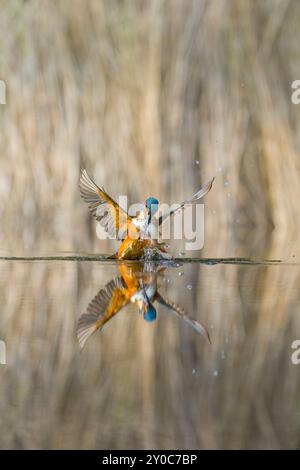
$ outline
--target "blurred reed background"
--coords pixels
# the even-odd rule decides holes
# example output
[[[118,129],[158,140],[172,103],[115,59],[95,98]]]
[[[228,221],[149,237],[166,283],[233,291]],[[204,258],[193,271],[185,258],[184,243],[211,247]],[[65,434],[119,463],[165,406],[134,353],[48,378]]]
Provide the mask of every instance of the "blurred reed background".
[[[179,201],[192,194],[204,181],[216,175],[214,187],[205,200],[205,245],[199,256],[270,258],[299,261],[300,133],[298,122],[300,107],[291,103],[291,83],[300,77],[300,3],[296,0],[105,0],[0,1],[0,78],[7,83],[7,104],[0,107],[0,218],[0,254],[37,255],[64,252],[111,252],[110,242],[99,242],[95,235],[95,225],[78,193],[79,168],[83,165],[111,195],[127,194],[131,202],[143,201],[150,194],[165,202]],[[201,420],[194,402],[184,400],[185,393],[194,387],[178,364],[186,353],[188,362],[200,360],[209,371],[222,347],[216,338],[212,350],[196,347],[193,339],[181,346],[186,336],[181,330],[147,329],[133,319],[116,322],[114,331],[108,329],[106,340],[95,340],[89,351],[78,359],[74,339],[76,316],[83,311],[90,298],[114,274],[93,264],[1,264],[1,338],[6,339],[10,353],[7,366],[0,371],[3,375],[0,410],[6,433],[1,434],[0,447],[134,447],[211,447],[298,446],[299,414],[293,413],[300,382],[296,374],[284,369],[284,359],[289,363],[290,341],[297,335],[300,273],[298,267],[273,268],[243,267],[189,268],[189,279],[193,286],[194,317],[200,314],[213,319],[215,331],[223,331],[224,324],[235,341],[229,368],[241,369],[238,389],[233,374],[213,393],[203,374],[202,396],[197,387],[192,398],[202,402]],[[244,361],[251,361],[254,346],[248,341],[243,349],[242,342],[250,332],[257,339],[255,360],[248,375],[243,369]],[[240,390],[244,407],[239,408],[235,429],[229,427],[237,417],[233,409]],[[277,383],[277,368],[286,381],[287,395]],[[174,286],[172,295],[184,301],[187,295]],[[256,402],[255,395],[262,382],[265,395]],[[217,411],[213,425],[204,409]],[[125,366],[113,375],[108,363]],[[172,365],[161,353],[167,343]],[[278,425],[294,416],[290,426]],[[275,331],[272,343],[268,331]]]
[[[299,227],[298,206],[300,187],[299,159],[300,133],[297,123],[300,107],[291,103],[291,82],[299,78],[300,55],[299,40],[300,5],[296,0],[242,1],[203,0],[97,1],[27,1],[0,1],[0,73],[7,86],[7,104],[1,106],[0,121],[1,128],[0,177],[1,213],[1,249],[9,253],[40,253],[58,251],[107,251],[109,246],[99,243],[94,234],[94,224],[78,193],[79,165],[85,166],[98,182],[114,195],[127,194],[130,202],[140,202],[151,193],[164,202],[180,201],[198,189],[200,183],[215,175],[215,187],[207,198],[205,256],[244,256],[290,258],[299,255],[298,241]]]

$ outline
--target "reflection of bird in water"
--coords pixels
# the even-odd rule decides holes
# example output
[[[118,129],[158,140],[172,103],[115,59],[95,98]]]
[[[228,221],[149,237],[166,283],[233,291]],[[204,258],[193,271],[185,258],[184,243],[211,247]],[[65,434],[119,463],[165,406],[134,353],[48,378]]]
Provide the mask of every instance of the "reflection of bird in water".
[[[206,194],[208,193],[212,186],[214,178],[206,184],[190,199],[183,202],[174,209],[171,209],[164,214],[155,219],[154,216],[158,210],[159,204],[158,200],[153,197],[149,197],[145,202],[144,208],[134,217],[130,216],[127,212],[120,207],[116,201],[109,196],[103,188],[97,186],[88,175],[86,170],[82,170],[80,178],[80,193],[85,202],[87,202],[90,210],[100,224],[113,239],[123,240],[115,258],[122,259],[138,259],[152,257],[159,259],[168,259],[169,255],[166,252],[164,243],[158,241],[159,228],[166,219],[180,209],[183,209],[185,204],[196,202]]]
[[[127,305],[131,302],[138,307],[141,316],[148,322],[154,321],[157,315],[156,310],[153,304],[156,301],[181,318],[196,331],[205,337],[210,341],[209,333],[204,326],[194,319],[189,317],[183,308],[167,299],[158,292],[158,277],[165,269],[165,267],[159,266],[151,266],[151,263],[141,264],[130,266],[128,264],[122,263],[119,267],[121,276],[112,280],[102,289],[98,293],[89,304],[86,313],[82,314],[78,321],[77,330],[77,336],[80,346],[83,347],[88,338],[96,331],[102,329],[104,325]]]

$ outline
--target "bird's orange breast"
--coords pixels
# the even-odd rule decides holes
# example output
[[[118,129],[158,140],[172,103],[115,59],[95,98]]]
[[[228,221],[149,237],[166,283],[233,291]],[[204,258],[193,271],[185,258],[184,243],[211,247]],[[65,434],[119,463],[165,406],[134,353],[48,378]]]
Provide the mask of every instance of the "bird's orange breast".
[[[140,258],[143,254],[145,249],[149,244],[149,240],[143,240],[139,238],[137,239],[132,239],[128,237],[122,242],[122,243],[118,251],[118,259],[130,260]]]

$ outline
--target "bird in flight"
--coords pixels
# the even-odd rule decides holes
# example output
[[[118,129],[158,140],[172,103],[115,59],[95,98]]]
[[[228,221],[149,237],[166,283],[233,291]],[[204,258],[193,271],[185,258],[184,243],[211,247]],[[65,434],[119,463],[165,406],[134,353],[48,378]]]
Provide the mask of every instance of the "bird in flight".
[[[120,276],[107,283],[90,302],[85,313],[80,316],[77,326],[77,338],[82,349],[89,337],[95,332],[99,330],[127,305],[130,303],[138,307],[140,314],[145,321],[150,322],[155,321],[157,317],[157,313],[153,303],[157,302],[165,307],[168,311],[173,313],[180,318],[197,332],[203,336],[210,342],[210,337],[206,328],[199,322],[188,315],[182,307],[164,297],[158,290],[159,286],[158,279],[163,273],[166,268],[159,266],[154,266],[148,263],[129,264],[124,261],[119,265]]]
[[[112,256],[118,259],[123,260],[145,259],[149,256],[155,259],[169,259],[170,257],[166,251],[165,244],[158,241],[158,232],[160,227],[165,220],[179,210],[184,208],[185,205],[196,202],[209,192],[214,182],[214,178],[208,182],[189,199],[183,202],[174,208],[169,209],[163,214],[156,218],[153,216],[157,213],[159,206],[159,201],[152,196],[147,198],[144,204],[143,210],[138,212],[134,217],[129,215],[103,188],[97,185],[89,176],[86,170],[82,168],[81,173],[79,187],[81,196],[88,206],[92,214],[109,235],[113,238],[122,241],[117,254]]]

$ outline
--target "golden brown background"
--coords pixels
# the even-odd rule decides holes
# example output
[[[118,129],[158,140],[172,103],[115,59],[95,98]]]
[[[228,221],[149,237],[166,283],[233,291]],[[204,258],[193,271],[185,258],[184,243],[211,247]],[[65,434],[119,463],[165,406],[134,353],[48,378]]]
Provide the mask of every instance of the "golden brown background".
[[[296,1],[281,0],[253,1],[192,0],[108,1],[1,1],[0,56],[1,77],[7,84],[7,104],[1,107],[0,189],[1,193],[1,249],[11,253],[41,253],[62,250],[102,250],[91,229],[93,222],[79,197],[77,185],[80,165],[86,166],[95,179],[114,195],[128,194],[130,202],[140,202],[151,193],[164,202],[180,201],[198,189],[200,183],[215,175],[215,188],[207,198],[206,240],[204,253],[210,256],[244,256],[288,258],[299,254],[298,242],[299,224],[298,210],[299,192],[299,156],[300,136],[297,124],[300,108],[291,102],[291,82],[299,78],[300,53],[299,42],[300,4]]]
[[[206,197],[205,244],[201,257],[250,257],[254,259],[280,259],[293,265],[268,267],[216,266],[187,267],[182,293],[174,272],[169,294],[188,305],[193,315],[213,324],[215,333],[211,349],[181,327],[162,318],[158,326],[147,328],[134,317],[122,317],[90,343],[80,356],[74,337],[76,319],[99,288],[117,273],[113,268],[90,263],[24,263],[2,262],[0,273],[0,337],[7,342],[7,366],[0,366],[1,448],[131,447],[182,448],[299,447],[300,417],[299,370],[290,364],[290,343],[300,335],[299,283],[300,183],[300,106],[291,104],[291,83],[300,77],[300,3],[296,0],[56,0],[0,1],[0,77],[7,85],[7,104],[0,107],[0,255],[38,255],[65,252],[110,252],[112,246],[95,238],[94,223],[78,194],[79,166],[84,166],[111,195],[127,194],[131,202],[143,201],[150,194],[165,202],[179,201],[194,193],[202,182],[216,175],[213,191]],[[231,344],[219,382],[211,374],[229,336]],[[185,291],[185,282],[193,282],[192,295]],[[200,364],[201,375],[193,374],[193,363]]]

